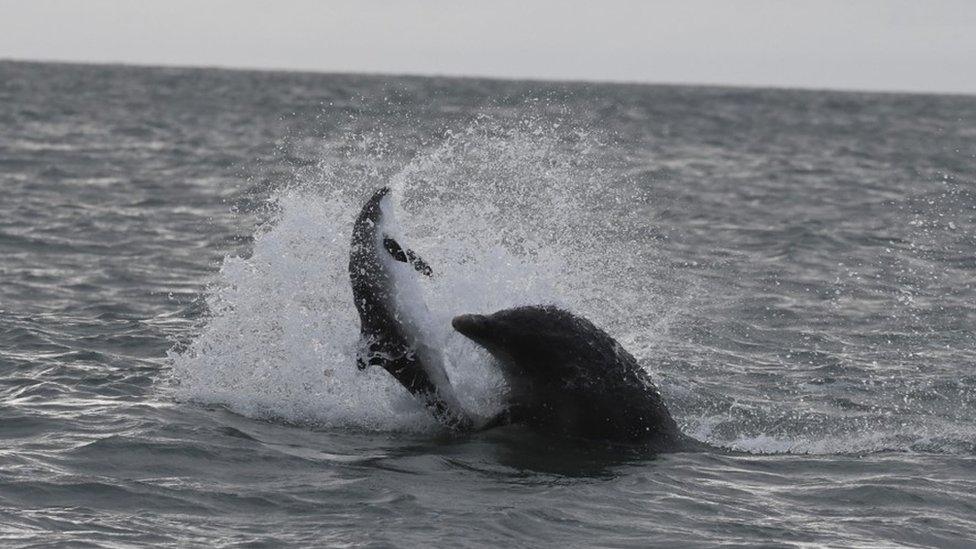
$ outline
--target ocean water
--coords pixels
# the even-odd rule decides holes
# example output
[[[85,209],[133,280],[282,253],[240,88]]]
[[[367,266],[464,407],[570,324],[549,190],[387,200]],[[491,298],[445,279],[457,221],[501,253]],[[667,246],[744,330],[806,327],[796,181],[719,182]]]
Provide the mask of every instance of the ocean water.
[[[976,533],[976,97],[225,71],[0,62],[0,544],[6,547],[555,546],[585,547],[707,546],[973,547]],[[499,409],[505,384],[489,358],[449,329],[452,315],[551,302],[587,316],[614,336],[647,367],[684,432],[710,445],[707,451],[655,455],[593,443],[554,439],[513,427],[466,436],[445,434],[384,371],[358,372],[353,364],[359,325],[345,273],[351,224],[365,198],[378,186],[391,184],[405,240],[435,268],[422,290],[452,380],[464,405],[485,415]]]

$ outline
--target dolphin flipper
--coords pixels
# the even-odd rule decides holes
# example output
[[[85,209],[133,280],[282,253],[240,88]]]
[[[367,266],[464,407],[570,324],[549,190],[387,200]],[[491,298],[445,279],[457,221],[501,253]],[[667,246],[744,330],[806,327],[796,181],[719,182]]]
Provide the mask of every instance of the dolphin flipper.
[[[418,272],[429,277],[434,273],[428,263],[412,250],[402,248],[396,240],[386,235],[383,240],[384,247],[395,260],[409,264]]]
[[[358,370],[362,371],[371,366],[384,366],[386,354],[382,346],[375,337],[369,337],[361,333],[360,347],[356,355],[356,362]]]

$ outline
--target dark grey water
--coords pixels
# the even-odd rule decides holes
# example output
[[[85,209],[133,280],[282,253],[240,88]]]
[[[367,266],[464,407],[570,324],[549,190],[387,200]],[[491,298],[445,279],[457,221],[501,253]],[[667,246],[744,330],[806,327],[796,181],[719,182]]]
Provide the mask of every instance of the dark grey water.
[[[976,286],[976,97],[505,82],[4,63],[0,65],[0,534],[3,546],[135,546],[419,545],[624,546],[798,545],[967,547],[976,544]],[[439,432],[416,404],[381,372],[357,373],[352,361],[358,327],[344,273],[350,223],[370,188],[393,184],[403,228],[437,273],[425,296],[460,396],[475,411],[497,410],[501,379],[487,358],[448,329],[450,315],[551,301],[594,319],[642,360],[686,432],[714,446],[714,451],[657,456],[543,437],[512,428],[456,439]]]

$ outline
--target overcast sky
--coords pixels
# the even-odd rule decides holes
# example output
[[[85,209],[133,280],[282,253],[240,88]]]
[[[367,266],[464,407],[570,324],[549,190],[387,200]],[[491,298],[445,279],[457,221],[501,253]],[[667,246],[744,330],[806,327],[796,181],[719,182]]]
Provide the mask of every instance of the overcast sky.
[[[13,59],[292,69],[323,71],[426,74],[795,87],[976,93],[976,1],[968,0],[735,0],[628,1],[482,0],[320,0],[0,0],[0,58]]]

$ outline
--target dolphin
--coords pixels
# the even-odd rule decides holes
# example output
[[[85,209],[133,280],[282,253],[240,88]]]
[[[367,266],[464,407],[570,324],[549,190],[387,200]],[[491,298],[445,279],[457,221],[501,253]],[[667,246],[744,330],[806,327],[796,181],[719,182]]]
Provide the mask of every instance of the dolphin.
[[[432,276],[433,270],[421,257],[398,242],[388,187],[383,187],[376,191],[363,207],[354,223],[349,263],[350,282],[361,325],[360,349],[357,358],[357,365],[362,371],[370,366],[381,366],[412,394],[421,399],[429,411],[443,424],[456,431],[471,430],[474,422],[458,401],[444,367],[442,352],[429,333],[429,316],[417,279],[418,275]]]
[[[507,422],[520,423],[545,433],[642,445],[657,451],[673,451],[697,446],[701,444],[682,434],[650,377],[633,356],[609,335],[588,320],[553,306],[526,306],[498,311],[490,315],[468,314],[453,317],[452,324],[455,330],[487,350],[499,363],[509,386]]]

